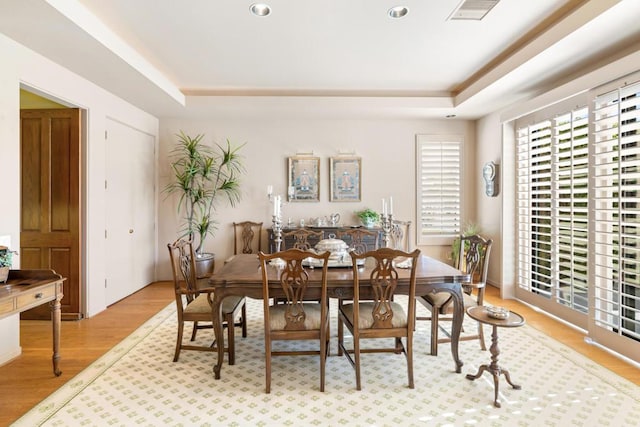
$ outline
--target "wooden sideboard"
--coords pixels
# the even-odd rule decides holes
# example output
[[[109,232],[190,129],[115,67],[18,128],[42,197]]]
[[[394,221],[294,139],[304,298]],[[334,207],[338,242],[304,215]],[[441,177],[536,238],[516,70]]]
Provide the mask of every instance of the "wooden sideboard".
[[[59,357],[59,347],[61,312],[61,300],[63,296],[63,283],[66,279],[52,270],[10,270],[7,282],[4,284],[0,283],[0,319],[41,305],[46,303],[50,303],[51,311],[53,342],[53,371],[56,376],[62,374],[58,367]]]
[[[314,231],[323,231],[323,240],[332,237],[339,238],[342,232],[353,229],[353,227],[319,226],[321,227],[303,227],[303,228]],[[275,238],[272,227],[267,229],[269,246],[268,248],[270,253],[275,252]],[[363,243],[366,245],[368,250],[372,250],[376,249],[375,238],[366,235],[363,239]],[[291,248],[293,244],[293,237],[283,237],[283,242],[281,246],[281,250]],[[378,246],[382,245],[382,230],[378,226],[373,228],[365,228],[366,230],[370,230],[378,232]],[[282,229],[282,234],[295,230],[300,229],[300,227],[292,228],[286,227]],[[312,247],[316,245],[320,239],[310,237],[309,242]],[[342,238],[348,245],[352,245],[349,236]]]

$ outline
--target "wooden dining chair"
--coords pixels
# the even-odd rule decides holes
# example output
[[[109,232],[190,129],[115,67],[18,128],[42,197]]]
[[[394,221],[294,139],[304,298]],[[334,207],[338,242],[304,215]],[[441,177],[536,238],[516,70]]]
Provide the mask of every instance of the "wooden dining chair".
[[[266,392],[270,394],[271,386],[271,362],[272,356],[294,355],[320,355],[320,391],[324,391],[325,385],[325,369],[329,348],[329,321],[328,310],[329,302],[327,292],[327,271],[330,252],[324,252],[323,254],[295,249],[291,249],[268,255],[260,251],[259,256],[261,266],[263,287],[265,348]],[[319,302],[307,302],[305,297],[309,289],[308,284],[309,276],[302,262],[307,258],[312,258],[323,261]],[[276,350],[272,348],[273,342],[283,340],[319,340],[319,350]],[[284,266],[280,267],[271,266],[268,262],[276,257],[284,261]],[[283,302],[275,305],[269,305],[269,299],[274,296],[280,297]]]
[[[349,246],[350,250],[360,254],[379,248],[379,232],[377,231],[358,228],[348,229],[340,231],[337,238],[344,240]]]
[[[389,248],[381,248],[363,254],[351,253],[353,274],[353,301],[338,301],[338,354],[346,356],[356,373],[356,389],[361,391],[360,353],[392,352],[397,354],[404,353],[406,357],[408,374],[408,387],[414,389],[413,362],[413,336],[415,321],[415,296],[417,259],[420,253],[418,249],[410,253]],[[408,307],[407,311],[398,303],[394,301],[394,293],[398,284],[398,271],[393,263],[410,259],[410,269]],[[370,274],[370,286],[360,288],[359,270],[363,267],[357,264],[359,259],[371,260],[376,264]],[[395,342],[395,347],[361,348],[361,339],[379,339],[393,338]],[[344,343],[344,326],[348,328],[353,337],[353,348],[347,348]],[[401,342],[405,337],[406,345]]]
[[[323,231],[315,231],[302,228],[282,233],[284,246],[285,245],[284,249],[297,249],[307,251],[314,248],[315,244],[316,244],[325,237]]]
[[[479,235],[460,236],[460,249],[454,266],[459,270],[472,276],[471,282],[462,283],[465,312],[468,307],[479,305],[483,305],[488,270],[488,266],[492,243],[492,239],[486,239]],[[439,343],[452,342],[449,332],[440,325],[440,321],[452,321],[453,317],[450,312],[452,301],[450,293],[440,292],[423,296],[417,296],[416,299],[430,311],[430,316],[422,317],[417,317],[417,320],[431,320],[431,340],[430,353],[436,357]],[[461,334],[459,341],[479,339],[482,350],[486,350],[483,327],[482,323],[478,322],[477,334]],[[438,337],[440,330],[444,333],[445,337]]]
[[[241,222],[233,222],[234,232],[234,255],[241,253],[244,254],[257,254],[261,249],[262,243],[262,230],[263,222],[243,221]]]
[[[404,251],[409,252],[411,247],[410,243],[410,239],[411,221],[393,220],[391,225],[390,238],[390,247],[395,249]]]
[[[185,322],[193,322],[193,327],[190,341],[194,341],[198,329],[212,329],[212,309],[210,303],[212,292],[203,292],[199,290],[207,286],[208,278],[196,279],[195,254],[191,240],[180,239],[168,245],[172,269],[177,309],[178,327],[176,348],[173,361],[178,362],[180,350],[217,351],[216,345],[224,345],[224,343],[212,343],[209,347],[183,344],[183,331]],[[222,304],[223,326],[227,328],[227,347],[225,347],[230,365],[235,364],[235,343],[234,330],[236,326],[242,327],[242,336],[247,337],[246,314],[246,301],[244,297],[231,296],[224,299]]]

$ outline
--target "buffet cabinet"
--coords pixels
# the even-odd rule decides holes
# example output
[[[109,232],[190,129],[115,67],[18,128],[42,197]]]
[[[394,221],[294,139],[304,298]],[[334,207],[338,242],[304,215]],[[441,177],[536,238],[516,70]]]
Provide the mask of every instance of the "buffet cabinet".
[[[321,227],[297,227],[293,228],[285,227],[282,230],[282,239],[281,250],[292,248],[294,243],[294,236],[285,236],[286,233],[303,228],[312,231],[322,231],[322,239],[336,238],[344,240],[347,245],[351,247],[351,237],[343,233],[349,230],[351,230],[355,227],[319,226]],[[367,250],[374,250],[381,246],[383,236],[382,229],[378,227],[365,229],[378,232],[377,246],[376,243],[376,238],[372,236],[363,236],[362,242],[367,248]],[[267,229],[269,249],[270,253],[276,252],[275,243],[275,236],[272,228]],[[314,248],[321,238],[314,236],[309,236],[308,243]]]

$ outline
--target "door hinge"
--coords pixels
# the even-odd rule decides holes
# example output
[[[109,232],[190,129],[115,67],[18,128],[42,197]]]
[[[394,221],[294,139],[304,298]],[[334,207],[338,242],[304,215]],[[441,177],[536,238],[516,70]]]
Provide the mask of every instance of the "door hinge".
[[[104,287],[107,288],[107,279],[105,279],[104,282]]]
[[[105,141],[108,137],[108,132],[109,131],[105,130],[105,137],[104,135],[105,139]]]
[[[104,234],[105,239],[107,239],[107,229],[105,229]]]

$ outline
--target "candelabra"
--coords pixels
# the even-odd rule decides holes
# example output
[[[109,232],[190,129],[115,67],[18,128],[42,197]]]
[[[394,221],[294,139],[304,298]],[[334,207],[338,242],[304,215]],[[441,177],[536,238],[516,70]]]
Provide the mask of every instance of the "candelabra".
[[[390,214],[383,213],[381,216],[381,226],[383,233],[383,247],[389,247],[391,240],[391,233],[393,221],[393,215],[389,213]]]
[[[282,231],[281,208],[281,200],[280,196],[275,196],[274,201],[274,212],[272,216],[272,229],[274,234],[275,252],[280,252],[281,248],[282,240]],[[284,265],[284,261],[280,258],[276,258],[271,261],[272,265],[279,267]]]

